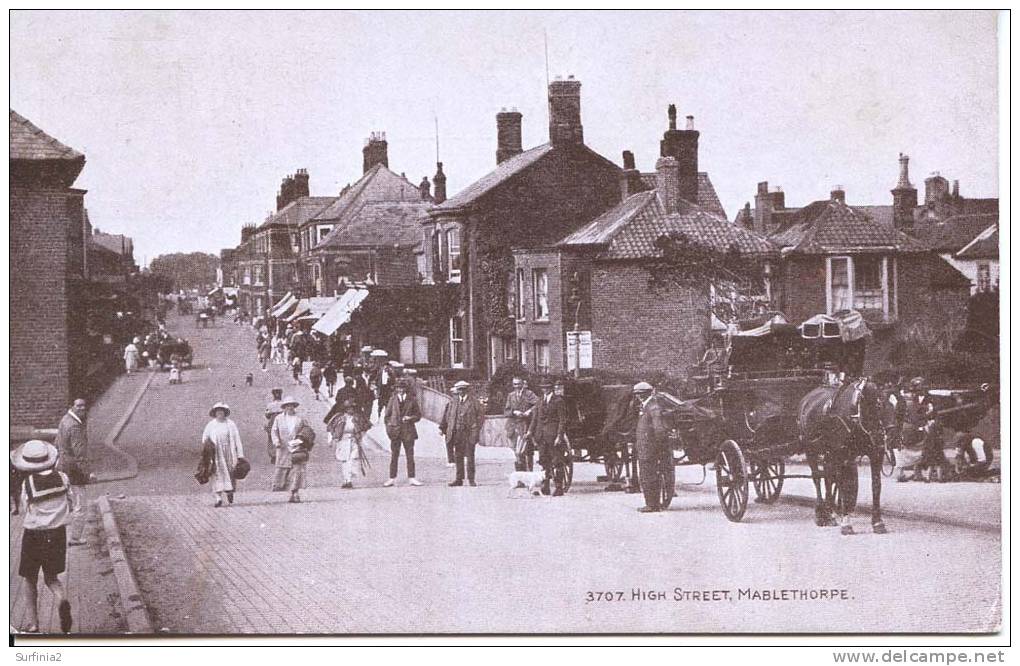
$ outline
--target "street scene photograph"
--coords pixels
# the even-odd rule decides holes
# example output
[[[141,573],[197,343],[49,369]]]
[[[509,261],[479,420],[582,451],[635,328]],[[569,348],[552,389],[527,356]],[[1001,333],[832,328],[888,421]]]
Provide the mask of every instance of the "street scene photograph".
[[[732,645],[764,634],[910,636],[911,645],[933,644],[940,635],[996,646],[1009,636],[1002,477],[1010,459],[1002,438],[1000,320],[1008,321],[1008,260],[1000,264],[1000,130],[1010,94],[999,71],[1008,11],[200,11],[9,11],[9,630],[11,647],[107,641],[391,637],[730,636]]]

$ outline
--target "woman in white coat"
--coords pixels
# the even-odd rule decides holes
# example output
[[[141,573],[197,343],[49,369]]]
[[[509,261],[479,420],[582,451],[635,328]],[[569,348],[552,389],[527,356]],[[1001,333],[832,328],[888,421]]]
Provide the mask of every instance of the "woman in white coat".
[[[212,489],[216,498],[216,507],[222,507],[225,500],[232,505],[235,491],[233,472],[238,460],[243,457],[243,448],[239,432],[235,423],[229,419],[230,407],[221,402],[214,405],[209,414],[214,418],[205,427],[202,437],[203,447],[213,446],[213,462]]]
[[[138,369],[139,357],[140,352],[136,345],[141,342],[137,337],[125,347],[123,358],[125,363],[125,369],[128,374]]]

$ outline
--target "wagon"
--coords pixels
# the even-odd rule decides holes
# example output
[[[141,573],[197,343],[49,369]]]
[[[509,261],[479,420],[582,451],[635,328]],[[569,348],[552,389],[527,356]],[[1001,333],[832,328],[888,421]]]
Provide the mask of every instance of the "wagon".
[[[175,340],[170,340],[161,344],[157,354],[157,358],[162,370],[171,363],[174,356],[179,358],[183,367],[191,368],[193,359],[193,352],[189,343],[185,340],[179,338]]]

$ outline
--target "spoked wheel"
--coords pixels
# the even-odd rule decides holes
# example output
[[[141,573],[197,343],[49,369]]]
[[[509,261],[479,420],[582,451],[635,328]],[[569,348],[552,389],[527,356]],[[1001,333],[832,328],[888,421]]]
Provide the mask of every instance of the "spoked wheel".
[[[568,456],[563,463],[564,475],[564,492],[569,491],[572,484],[574,469],[574,462],[572,456]]]
[[[744,456],[738,444],[732,440],[725,440],[720,447],[716,460],[716,479],[718,496],[726,517],[732,522],[739,522],[742,518],[746,511],[748,499],[748,475]]]
[[[841,500],[844,496],[847,502],[846,511],[848,515],[855,512],[858,496],[859,483],[857,465],[852,461],[845,465],[837,482],[832,485],[832,493],[830,498],[831,506],[838,512]]]
[[[768,504],[775,502],[780,495],[784,483],[785,463],[784,459],[777,459],[764,462],[751,462],[750,467],[750,477],[753,483],[757,502]]]
[[[895,449],[889,447],[885,447],[883,452],[882,465],[882,474],[887,477],[891,477],[896,468],[896,456]]]
[[[672,455],[669,451],[660,464],[659,476],[660,478],[660,491],[661,495],[660,500],[661,506],[664,510],[669,507],[675,494],[675,468],[673,464]]]

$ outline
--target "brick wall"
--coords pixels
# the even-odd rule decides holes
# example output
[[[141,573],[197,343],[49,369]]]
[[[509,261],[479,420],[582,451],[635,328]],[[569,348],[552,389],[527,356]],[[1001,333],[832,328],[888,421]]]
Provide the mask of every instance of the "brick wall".
[[[68,347],[68,289],[67,272],[70,247],[69,214],[77,200],[80,207],[81,194],[61,189],[45,190],[12,185],[10,195],[10,255],[13,259],[10,270],[10,408],[12,424],[53,428],[69,404],[71,375]]]
[[[652,291],[648,288],[648,272],[634,264],[602,263],[593,265],[591,276],[591,306],[593,322],[593,364],[595,369],[623,373],[637,377],[666,374],[679,379],[686,379],[692,366],[700,360],[709,332],[708,289],[674,287]]]
[[[473,208],[476,212],[467,219],[472,232],[469,238],[462,238],[462,256],[466,258],[461,282],[470,285],[471,299],[472,338],[468,344],[468,353],[473,367],[481,374],[489,373],[488,338],[494,324],[486,321],[485,308],[486,297],[483,279],[473,279],[480,259],[480,246],[493,244],[516,248],[534,248],[554,243],[619,202],[619,167],[578,146],[563,146],[554,150],[537,163],[476,201]]]
[[[798,323],[813,316],[826,311],[826,265],[825,258],[820,256],[798,257],[789,258],[783,261],[779,289],[780,293],[776,295],[780,310],[787,316],[792,323]]]

